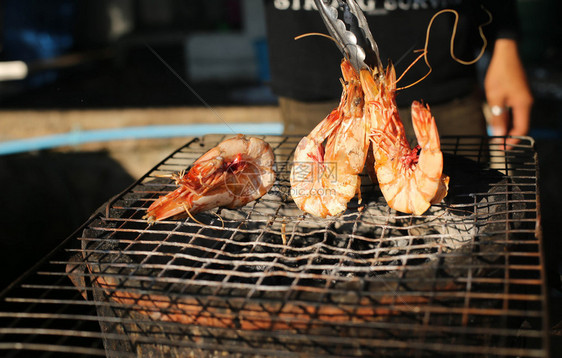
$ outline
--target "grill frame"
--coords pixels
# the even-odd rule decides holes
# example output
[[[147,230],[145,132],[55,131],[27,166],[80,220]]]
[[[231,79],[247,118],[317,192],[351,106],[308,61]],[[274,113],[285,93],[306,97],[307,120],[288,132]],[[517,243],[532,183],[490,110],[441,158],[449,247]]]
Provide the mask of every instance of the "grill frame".
[[[287,192],[290,153],[300,137],[265,137],[276,149],[279,178],[271,193],[235,212],[242,216],[227,219],[224,231],[253,235],[264,225],[276,239],[286,235],[289,243],[235,240],[234,234],[228,237],[228,244],[235,247],[262,246],[275,252],[293,249],[297,238],[307,237],[310,226],[294,231],[304,222],[312,227],[319,221],[323,237],[334,235],[332,241],[319,241],[308,246],[332,247],[337,254],[316,252],[313,260],[323,255],[331,258],[321,265],[325,271],[333,260],[340,260],[339,273],[316,272],[314,261],[290,266],[300,259],[274,255],[272,267],[237,274],[242,282],[210,277],[225,269],[209,268],[217,262],[208,261],[188,279],[162,273],[174,261],[151,263],[151,256],[166,256],[156,251],[137,260],[135,245],[162,246],[156,239],[144,240],[145,233],[162,236],[159,226],[171,227],[164,234],[169,242],[165,250],[186,244],[170,240],[178,229],[181,238],[199,237],[188,242],[196,252],[213,253],[219,264],[231,264],[218,249],[201,250],[210,243],[204,228],[192,221],[167,221],[149,228],[138,219],[149,204],[147,196],[174,188],[154,178],[182,169],[225,136],[206,136],[193,139],[166,158],[121,194],[115,197],[46,258],[1,294],[0,318],[9,324],[0,326],[0,337],[22,337],[24,333],[44,338],[50,335],[73,342],[84,340],[64,330],[35,329],[31,326],[18,327],[26,319],[45,325],[46,320],[67,320],[76,316],[92,324],[78,336],[97,340],[97,346],[90,351],[81,344],[43,346],[33,342],[8,342],[0,347],[27,350],[63,351],[72,348],[74,353],[120,355],[125,351],[145,354],[156,352],[182,355],[187,351],[210,356],[220,351],[241,355],[296,355],[302,351],[320,356],[353,356],[376,354],[425,356],[439,354],[449,355],[546,356],[548,344],[545,289],[536,170],[537,162],[533,139],[523,136],[521,144],[506,152],[499,150],[503,138],[496,138],[488,159],[486,139],[478,137],[442,137],[442,147],[445,153],[454,153],[444,160],[476,159],[454,166],[470,172],[472,164],[491,181],[490,176],[518,179],[517,183],[486,182],[488,189],[495,186],[499,191],[462,193],[469,184],[452,176],[452,200],[448,208],[485,208],[487,223],[476,231],[477,240],[467,241],[451,252],[437,251],[440,262],[431,262],[424,253],[402,255],[402,261],[426,259],[429,263],[375,267],[375,275],[361,265],[365,256],[379,251],[363,248],[365,255],[353,256],[354,246],[339,247],[333,241],[339,237],[333,225],[337,220],[313,220],[300,214],[292,217]],[[133,227],[119,228],[113,232],[137,238],[97,238],[87,230],[99,230],[99,221],[120,225],[117,217],[132,211]],[[89,308],[88,314],[71,314],[62,319],[42,311],[44,305],[62,308]],[[408,228],[391,224],[391,230],[408,230],[408,235],[397,235],[402,240],[410,240],[404,247],[412,252],[427,245],[415,243],[416,237]],[[281,268],[286,268],[293,281],[285,286],[275,282],[287,282],[283,276],[267,285],[267,269],[280,276]],[[369,203],[364,213],[358,212],[359,205],[355,199],[343,217],[368,217]],[[34,299],[30,292],[40,292],[45,298],[60,291],[68,293],[73,299]],[[388,210],[380,218],[411,221],[407,227],[417,227],[411,216],[396,215]],[[359,220],[354,218],[349,243],[366,239],[366,235],[357,231]],[[219,230],[220,218],[202,213],[198,218]],[[150,268],[165,278],[163,289],[155,286]],[[503,286],[501,290],[480,293],[472,288],[479,285],[483,287]],[[113,240],[117,247],[90,249],[86,243],[109,244]],[[506,197],[503,206],[501,200],[481,205],[481,201],[492,196]],[[522,210],[513,205],[525,202],[524,218],[510,217]],[[13,306],[33,305],[29,313],[13,311]],[[55,285],[33,282],[46,276],[55,280]],[[258,216],[257,228],[243,228],[240,222],[256,224],[252,217]],[[183,253],[182,260],[197,261],[197,254]],[[381,206],[380,193],[365,199]],[[490,258],[491,265],[473,264],[475,259]],[[69,273],[80,292],[64,281]],[[491,342],[485,335],[500,339],[499,347]],[[187,282],[197,289],[188,292],[183,287]],[[381,247],[386,254],[401,248]],[[503,235],[497,242],[481,239]],[[238,259],[237,268],[252,262]],[[117,272],[125,268],[134,269],[134,274]],[[508,243],[511,251],[503,252],[499,247]],[[531,348],[520,346],[524,340],[531,341]],[[127,205],[131,201],[142,202],[141,206]],[[394,238],[382,235],[379,243]],[[519,221],[524,224],[516,229],[510,227]],[[96,318],[102,330],[95,332]],[[446,259],[451,267],[443,273]],[[181,232],[187,227],[199,232]],[[434,275],[434,279],[426,280],[426,273]],[[455,181],[462,183],[455,193]],[[448,235],[432,234],[440,239]],[[226,245],[217,239],[214,245]],[[497,256],[505,262],[497,265]],[[179,269],[181,275],[191,270]],[[130,312],[132,302],[137,311]],[[270,201],[278,207],[265,205]],[[522,320],[518,326],[511,321]],[[343,265],[347,257],[351,264]]]

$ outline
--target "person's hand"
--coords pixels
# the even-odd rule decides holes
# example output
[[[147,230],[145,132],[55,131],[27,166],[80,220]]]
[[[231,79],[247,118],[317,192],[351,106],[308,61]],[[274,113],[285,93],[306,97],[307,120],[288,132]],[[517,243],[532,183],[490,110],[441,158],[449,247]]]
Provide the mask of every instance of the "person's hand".
[[[495,136],[513,135],[518,136],[528,134],[530,123],[530,116],[533,99],[519,55],[515,40],[507,39],[498,39],[495,44],[491,60],[485,78],[484,87],[488,104],[492,110],[491,123],[491,134]],[[515,144],[518,140],[510,139],[507,144]]]

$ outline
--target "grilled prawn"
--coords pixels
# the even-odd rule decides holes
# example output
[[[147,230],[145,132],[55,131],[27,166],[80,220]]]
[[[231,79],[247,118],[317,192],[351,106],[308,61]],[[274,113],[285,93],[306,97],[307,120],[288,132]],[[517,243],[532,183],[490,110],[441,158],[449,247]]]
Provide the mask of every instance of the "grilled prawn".
[[[440,202],[447,195],[449,178],[442,173],[443,165],[443,157],[440,147],[440,141],[435,121],[429,110],[429,106],[413,101],[411,108],[413,126],[418,143],[415,147],[411,148],[405,134],[404,128],[399,116],[395,100],[396,82],[394,67],[390,63],[384,76],[380,77],[366,69],[362,70],[360,75],[365,97],[365,113],[371,123],[371,136],[373,152],[374,163],[369,161],[367,166],[374,166],[375,179],[370,171],[371,180],[378,183],[382,193],[389,206],[397,211],[419,215],[423,214],[432,204]]]
[[[341,65],[343,80],[343,89],[339,106],[335,109],[305,137],[301,139],[295,151],[293,164],[290,177],[292,198],[300,209],[312,215],[320,217],[333,216],[346,210],[348,202],[360,191],[360,180],[359,175],[363,169],[366,158],[368,146],[368,129],[365,124],[363,113],[363,94],[359,77],[349,62],[345,59]]]
[[[443,161],[437,127],[428,107],[416,102],[412,103],[412,120],[419,145],[412,149],[407,140],[402,122],[399,117],[395,99],[396,91],[396,77],[394,68],[391,63],[385,71],[381,62],[377,45],[370,31],[366,20],[360,8],[354,0],[339,0],[338,2],[343,11],[342,19],[338,18],[338,10],[322,0],[314,0],[330,33],[340,50],[356,72],[355,76],[347,75],[352,78],[359,76],[363,97],[356,102],[364,104],[362,125],[371,140],[373,149],[371,159],[367,164],[377,174],[370,177],[378,182],[384,197],[390,207],[398,211],[422,215],[432,204],[440,201],[447,195],[449,178],[442,173]],[[362,149],[366,150],[370,145],[367,141]],[[338,133],[332,136],[337,139]]]
[[[207,152],[196,161],[187,173],[182,172],[173,176],[178,189],[159,198],[150,205],[144,218],[150,223],[172,217],[183,217],[217,207],[237,208],[261,197],[273,186],[275,179],[275,174],[273,169],[274,159],[273,151],[269,144],[258,138],[239,135],[222,142]]]

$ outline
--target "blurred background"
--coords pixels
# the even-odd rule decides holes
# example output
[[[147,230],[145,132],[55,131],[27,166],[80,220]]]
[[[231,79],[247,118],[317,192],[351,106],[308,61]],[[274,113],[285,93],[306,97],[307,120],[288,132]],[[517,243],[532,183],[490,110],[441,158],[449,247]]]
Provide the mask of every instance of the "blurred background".
[[[268,64],[263,3],[257,0],[224,0],[202,1],[168,0],[2,0],[0,11],[0,184],[5,190],[0,196],[0,262],[9,262],[10,269],[0,274],[0,286],[7,284],[76,229],[103,203],[126,188],[173,151],[188,141],[188,137],[213,133],[252,132],[252,124],[256,133],[281,134],[282,127],[274,96],[268,86]]]
[[[12,281],[82,224],[100,205],[123,190],[174,150],[186,142],[188,137],[214,132],[230,133],[229,125],[249,134],[253,131],[280,135],[282,128],[276,97],[270,91],[263,5],[260,0],[213,0],[209,1],[159,0],[1,0],[0,5],[0,188],[0,288]],[[559,207],[562,202],[562,139],[562,29],[559,22],[562,6],[559,0],[518,0],[523,33],[521,52],[535,99],[530,135],[535,138],[540,168],[539,183],[543,231],[553,311],[553,326],[562,319],[560,275],[562,271],[562,215]],[[559,322],[554,334],[562,334]]]

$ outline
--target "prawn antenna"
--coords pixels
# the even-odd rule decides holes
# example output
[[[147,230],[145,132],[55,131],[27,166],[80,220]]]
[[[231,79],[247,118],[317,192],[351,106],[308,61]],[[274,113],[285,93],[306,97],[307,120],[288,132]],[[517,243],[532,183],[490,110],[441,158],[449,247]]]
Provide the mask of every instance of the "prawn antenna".
[[[455,17],[450,43],[450,52],[451,58],[457,62],[464,65],[471,65],[477,62],[483,55],[486,48],[487,48],[488,42],[482,28],[488,25],[492,22],[493,17],[489,10],[482,6],[482,9],[488,14],[488,21],[478,26],[478,31],[483,43],[481,47],[480,52],[473,60],[467,61],[459,59],[454,52],[454,45],[458,26],[459,16],[458,11],[451,9],[443,9],[433,15],[427,27],[424,48],[420,50],[416,50],[413,52],[422,52],[402,74],[396,81],[397,84],[403,77],[413,66],[416,62],[417,63],[422,57],[428,68],[428,72],[422,77],[416,81],[406,86],[395,89],[398,90],[402,90],[413,86],[419,83],[429,76],[432,71],[432,68],[427,57],[430,31],[434,21],[438,16],[444,13],[453,13]]]
[[[299,35],[295,37],[294,36],[294,40],[299,40],[306,37],[314,36],[318,36],[326,38],[332,40],[333,42],[337,42],[336,41],[332,36],[322,33],[312,32],[314,33],[307,33]]]
[[[333,41],[337,46],[338,44],[337,40],[333,37],[329,35],[322,33],[312,32],[314,33],[307,33],[299,35],[295,37],[294,36],[294,40],[299,40],[306,37],[314,36],[318,36],[326,38]],[[348,53],[349,52],[344,52],[344,57],[348,60],[350,59]]]
[[[185,203],[183,203],[183,207],[185,211],[191,219],[200,225],[204,227],[208,227],[209,226],[201,222],[194,218],[194,217],[190,212]]]
[[[218,213],[214,213],[221,222],[221,229],[224,229],[225,228],[225,224],[223,219]]]

